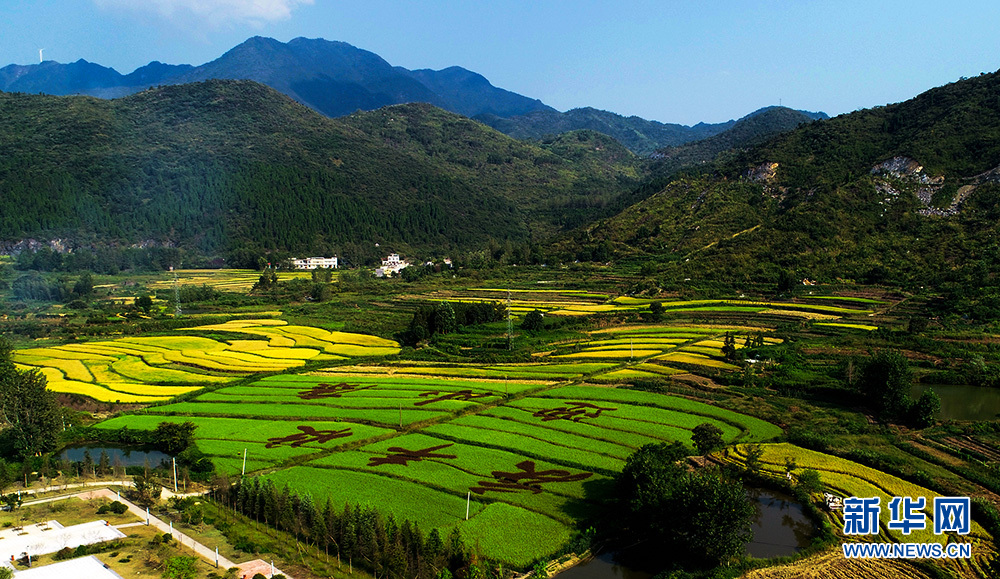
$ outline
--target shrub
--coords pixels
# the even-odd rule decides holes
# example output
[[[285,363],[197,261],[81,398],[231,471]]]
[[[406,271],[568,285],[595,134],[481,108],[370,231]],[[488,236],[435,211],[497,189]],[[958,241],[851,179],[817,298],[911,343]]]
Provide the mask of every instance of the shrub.
[[[97,509],[97,514],[104,514],[110,512],[116,514],[123,514],[128,511],[128,507],[124,504],[118,501],[111,502],[113,503],[103,505]]]

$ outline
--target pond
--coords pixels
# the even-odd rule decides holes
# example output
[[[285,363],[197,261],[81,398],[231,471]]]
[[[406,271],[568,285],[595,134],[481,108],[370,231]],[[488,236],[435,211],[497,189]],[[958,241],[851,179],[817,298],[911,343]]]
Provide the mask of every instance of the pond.
[[[814,523],[805,515],[801,506],[791,497],[775,491],[760,489],[748,489],[750,496],[757,504],[757,516],[753,527],[753,538],[747,546],[747,552],[755,558],[772,558],[792,555],[809,545],[816,531]]]
[[[169,463],[173,457],[160,451],[154,450],[143,450],[135,448],[104,446],[83,445],[83,446],[68,447],[60,453],[60,459],[65,459],[71,462],[79,462],[84,460],[84,455],[88,450],[94,463],[98,463],[102,451],[106,452],[113,466],[144,466],[148,463],[151,468],[155,468],[165,461]]]
[[[622,565],[615,562],[613,553],[605,553],[601,555],[558,574],[559,579],[650,579],[654,574]]]
[[[943,420],[957,420],[980,421],[996,419],[1000,409],[1000,389],[966,385],[929,385],[917,384],[912,389],[910,395],[915,400],[928,388],[932,388],[940,399],[941,407],[938,417]]]
[[[775,491],[760,489],[749,489],[749,495],[757,507],[757,514],[752,528],[753,538],[746,548],[749,554],[757,558],[769,558],[793,555],[810,544],[816,531],[815,525],[805,514],[801,506],[791,497]],[[558,574],[559,579],[648,579],[656,573],[623,565],[615,561],[615,553],[606,553]],[[659,561],[661,567],[667,566],[667,561]]]

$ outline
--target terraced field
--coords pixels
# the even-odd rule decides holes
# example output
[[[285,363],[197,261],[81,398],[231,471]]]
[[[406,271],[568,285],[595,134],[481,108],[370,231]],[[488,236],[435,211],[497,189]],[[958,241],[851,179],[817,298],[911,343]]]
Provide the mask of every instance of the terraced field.
[[[605,360],[619,363],[642,360],[643,363],[605,373],[593,379],[600,381],[613,381],[638,378],[655,378],[685,371],[692,367],[708,370],[736,370],[736,366],[726,361],[722,352],[723,340],[726,334],[734,335],[736,349],[742,348],[748,338],[760,337],[765,344],[779,343],[781,339],[764,336],[772,330],[763,327],[714,325],[672,325],[668,326],[627,326],[590,332],[590,340],[552,344],[554,350],[546,357],[556,360]]]
[[[938,493],[885,473],[845,459],[805,449],[786,443],[762,445],[761,463],[764,471],[779,476],[784,476],[786,459],[794,460],[798,469],[813,469],[818,471],[822,482],[829,491],[842,497],[880,497],[884,515],[880,522],[879,540],[915,542],[945,542],[949,540],[947,535],[934,535],[932,529],[933,514],[932,500]],[[927,516],[927,529],[915,530],[906,536],[900,531],[886,527],[888,502],[895,496],[926,497],[928,506],[924,511]],[[983,547],[992,540],[983,528],[973,521],[971,534],[963,539],[974,543],[974,552],[977,545]],[[725,455],[725,459],[743,463],[746,458],[746,446],[740,446]],[[843,520],[839,511],[831,515],[835,528],[843,529]]]
[[[103,402],[144,403],[168,400],[177,395],[228,382],[256,373],[278,372],[305,365],[307,361],[339,360],[355,357],[377,357],[399,352],[396,342],[372,336],[330,331],[318,328],[288,325],[284,321],[272,319],[250,319],[192,328],[186,332],[221,330],[261,336],[264,340],[238,339],[223,341],[195,335],[121,338],[117,340],[67,344],[59,346],[19,350],[14,353],[14,360],[21,369],[38,369],[47,377],[50,390],[90,397]]]
[[[207,270],[192,270],[178,269],[176,273],[176,283],[181,286],[206,286],[221,291],[245,293],[250,290],[260,277],[261,273],[256,270],[223,269]],[[165,289],[170,289],[174,287],[174,278],[172,274],[164,273],[149,281],[146,285],[150,290]],[[279,274],[279,280],[286,281],[292,279],[311,279],[311,271],[284,271]],[[338,275],[334,271],[334,276]]]
[[[812,320],[827,321],[866,318],[877,308],[887,303],[873,299],[833,296],[808,296],[788,301],[755,300],[744,298],[665,301],[661,299],[621,296],[613,298],[609,295],[581,290],[559,289],[530,289],[470,288],[466,290],[410,297],[433,301],[472,302],[510,300],[511,311],[517,315],[537,310],[549,315],[564,316],[581,316],[612,313],[631,313],[647,311],[652,303],[659,303],[663,309],[663,315],[668,317],[718,314],[732,316],[751,316],[776,320]]]

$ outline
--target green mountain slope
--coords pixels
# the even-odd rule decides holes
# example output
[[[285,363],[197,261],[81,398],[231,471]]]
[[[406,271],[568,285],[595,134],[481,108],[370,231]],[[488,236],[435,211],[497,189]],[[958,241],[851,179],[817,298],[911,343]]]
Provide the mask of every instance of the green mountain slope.
[[[704,139],[658,150],[652,155],[656,162],[655,173],[668,174],[681,168],[712,162],[722,153],[745,149],[761,144],[776,135],[792,130],[803,124],[817,120],[815,116],[784,107],[767,107],[741,119],[723,132]]]
[[[711,279],[736,283],[776,281],[782,274],[831,281],[837,277],[908,285],[960,283],[990,285],[997,269],[1000,174],[1000,75],[994,73],[936,88],[906,102],[810,123],[715,165],[657,188],[651,196],[612,217],[576,231],[561,244],[566,256],[586,257],[611,252],[661,261],[662,280]]]
[[[755,117],[782,107],[769,107],[753,112],[739,120],[713,124],[701,123],[691,126],[646,120],[636,116],[626,117],[618,114],[588,107],[563,112],[553,111],[537,111],[507,118],[494,115],[478,115],[476,119],[504,133],[519,139],[539,140],[575,130],[589,130],[602,133],[612,137],[637,154],[658,156],[657,151],[665,147],[675,147],[721,134],[740,125],[745,125],[737,132],[736,142],[740,142],[739,134],[745,139],[748,131],[776,133],[780,131],[768,127],[777,120],[775,115],[768,114],[754,121]],[[783,109],[811,120],[827,118],[827,114]]]
[[[595,151],[586,162],[517,141],[457,115],[425,105],[410,105],[368,113],[343,122],[325,117],[260,84],[247,81],[210,81],[153,89],[117,100],[0,93],[0,240],[9,244],[28,238],[65,240],[69,247],[108,244],[164,244],[192,248],[207,254],[267,249],[315,253],[338,252],[353,261],[376,255],[375,242],[401,250],[451,251],[484,245],[487,238],[521,240],[553,233],[563,226],[558,207],[569,203],[591,204],[589,182],[601,183],[598,201],[623,191],[640,178],[639,168],[629,156],[614,160]]]

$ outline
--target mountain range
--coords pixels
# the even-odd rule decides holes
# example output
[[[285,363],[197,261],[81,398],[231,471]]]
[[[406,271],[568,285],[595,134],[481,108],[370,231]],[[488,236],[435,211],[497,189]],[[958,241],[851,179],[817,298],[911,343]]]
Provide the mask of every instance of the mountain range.
[[[410,70],[390,64],[376,54],[342,42],[301,38],[284,43],[270,38],[252,37],[211,62],[198,66],[165,64],[154,61],[126,75],[107,67],[81,60],[67,64],[48,61],[35,65],[10,65],[0,68],[0,91],[65,95],[84,95],[117,99],[155,86],[187,83],[215,79],[253,80],[269,86],[329,117],[337,117],[394,104],[424,102],[480,121],[516,138],[536,140],[574,130],[589,129],[611,136],[639,155],[647,155],[662,147],[675,146],[715,135],[731,127],[736,121],[691,126],[661,123],[589,108],[576,109],[562,113],[537,100],[496,87],[480,74],[455,66],[436,71],[427,69]],[[821,113],[802,113],[815,119],[827,116]]]
[[[541,146],[516,140],[467,118],[423,103],[396,105],[331,120],[256,81],[215,80],[154,88],[118,99],[0,93],[0,240],[10,245],[26,239],[61,239],[66,247],[153,245],[177,246],[208,255],[275,250],[314,253],[338,253],[354,264],[377,255],[376,242],[403,251],[451,252],[480,247],[490,238],[518,242],[546,239],[559,230],[593,220],[607,202],[644,179],[644,163],[611,138],[592,132],[574,132]]]
[[[711,163],[688,166],[682,173],[649,182],[640,189],[645,192],[612,218],[598,220],[565,236],[557,246],[567,258],[586,259],[597,253],[659,263],[660,282],[683,287],[685,280],[721,279],[733,284],[772,283],[785,275],[792,279],[849,280],[914,288],[935,283],[992,303],[991,316],[1000,310],[1000,280],[997,276],[1000,232],[1000,73],[990,73],[935,88],[904,102],[855,112],[807,124],[766,139],[755,146],[731,149]],[[662,152],[667,161],[691,154],[694,148],[718,150],[724,144],[706,141]]]

